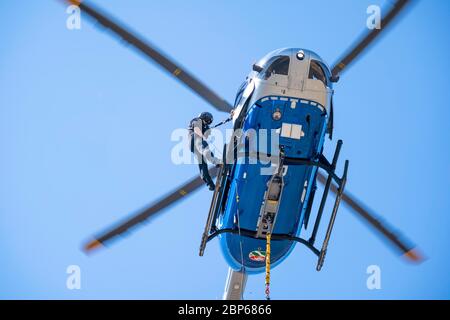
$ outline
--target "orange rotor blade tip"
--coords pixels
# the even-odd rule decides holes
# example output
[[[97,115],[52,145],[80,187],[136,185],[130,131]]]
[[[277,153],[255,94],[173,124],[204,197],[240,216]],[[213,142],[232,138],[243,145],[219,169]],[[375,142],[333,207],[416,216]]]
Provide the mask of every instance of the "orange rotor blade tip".
[[[95,239],[91,241],[84,246],[83,251],[87,253],[91,253],[93,251],[100,248],[101,247],[103,247],[103,244],[99,241]]]
[[[426,260],[425,259],[422,253],[416,248],[412,248],[404,254],[402,255],[409,261],[415,263],[421,263]]]
[[[72,5],[79,6],[81,4],[82,0],[61,0],[64,2],[68,3]]]

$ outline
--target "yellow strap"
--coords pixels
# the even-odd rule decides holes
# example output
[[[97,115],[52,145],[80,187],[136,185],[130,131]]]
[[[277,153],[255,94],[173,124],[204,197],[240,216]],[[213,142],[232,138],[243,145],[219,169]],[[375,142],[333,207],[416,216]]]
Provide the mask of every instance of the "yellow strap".
[[[271,239],[271,235],[272,234],[268,233],[266,235],[266,255],[265,259],[266,263],[266,275],[265,279],[266,291],[265,290],[266,295],[266,299],[270,299],[270,289],[269,291],[270,283],[270,257],[271,251],[270,253],[271,248],[271,244],[270,243]]]

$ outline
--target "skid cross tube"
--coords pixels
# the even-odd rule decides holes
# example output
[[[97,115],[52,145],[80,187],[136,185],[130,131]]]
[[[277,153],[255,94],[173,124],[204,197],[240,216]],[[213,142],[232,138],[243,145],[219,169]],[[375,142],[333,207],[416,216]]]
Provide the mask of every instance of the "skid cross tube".
[[[224,233],[239,234],[245,237],[264,240],[265,239],[257,237],[257,232],[246,229],[241,228],[240,230],[237,228],[224,228],[214,232],[208,237],[207,242],[211,241],[213,239],[219,235]],[[279,241],[281,240],[294,241],[300,243],[304,245],[312,251],[315,255],[319,256],[321,251],[311,245],[308,241],[299,237],[294,236],[287,234],[271,234],[271,240]]]
[[[285,156],[283,159],[283,165],[299,165],[314,166],[322,169],[328,173],[336,183],[340,184],[342,179],[338,176],[337,176],[332,167],[333,166],[321,158],[319,158],[319,161],[302,158],[294,158]],[[271,161],[272,155],[268,154],[265,154],[257,152],[237,152],[237,158],[252,158],[257,159],[261,161]]]

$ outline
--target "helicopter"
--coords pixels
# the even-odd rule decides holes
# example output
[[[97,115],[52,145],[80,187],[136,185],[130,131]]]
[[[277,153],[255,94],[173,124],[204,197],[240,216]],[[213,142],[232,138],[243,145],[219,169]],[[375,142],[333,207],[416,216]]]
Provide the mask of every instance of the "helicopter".
[[[423,260],[422,255],[414,245],[400,237],[373,212],[354,196],[345,190],[349,162],[345,161],[343,173],[340,177],[335,171],[343,142],[339,139],[331,162],[322,154],[326,136],[333,139],[333,86],[353,62],[361,56],[374,41],[411,1],[407,0],[398,0],[381,20],[382,29],[374,29],[365,34],[330,68],[322,58],[312,51],[302,48],[286,48],[273,51],[254,64],[248,76],[239,89],[233,106],[223,99],[194,76],[151,45],[126,29],[99,9],[83,1],[67,0],[70,4],[78,6],[80,10],[168,72],[219,111],[232,112],[233,129],[236,133],[228,143],[224,145],[223,162],[219,165],[210,168],[210,174],[217,179],[200,245],[199,256],[203,255],[208,242],[219,237],[223,255],[230,268],[224,294],[225,299],[242,299],[247,275],[266,272],[266,297],[269,298],[270,268],[278,265],[290,255],[296,243],[302,244],[318,257],[316,268],[319,272],[323,266],[340,203],[346,204],[392,244],[406,259],[417,263]],[[106,245],[136,226],[178,202],[203,186],[203,182],[199,177],[195,177],[143,210],[95,237],[83,247],[87,253]],[[275,133],[276,148],[270,151],[248,150],[248,133],[253,130],[258,133],[263,130],[270,130]],[[327,199],[331,191],[336,197],[321,247],[315,244]],[[317,183],[323,184],[324,188],[311,233],[308,239],[300,237],[301,228],[307,229],[310,224],[312,207],[316,197]]]

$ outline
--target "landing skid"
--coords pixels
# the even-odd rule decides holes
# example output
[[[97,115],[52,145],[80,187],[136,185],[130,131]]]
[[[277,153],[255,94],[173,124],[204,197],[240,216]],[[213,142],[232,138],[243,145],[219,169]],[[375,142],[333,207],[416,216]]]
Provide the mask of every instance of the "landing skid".
[[[318,258],[316,269],[320,271],[323,265],[327,251],[329,242],[347,179],[347,174],[349,162],[345,161],[343,173],[342,177],[338,177],[335,171],[340,152],[343,143],[339,139],[331,164],[322,154],[317,161],[311,160],[285,157],[282,164],[289,165],[298,165],[315,166],[325,171],[328,175],[327,179],[312,233],[311,237],[307,240],[291,234],[273,234],[271,239],[276,241],[283,240],[295,241],[304,245],[312,251]],[[262,237],[255,231],[233,228],[217,229],[214,222],[220,209],[219,202],[220,198],[224,196],[224,187],[228,173],[228,166],[222,165],[219,172],[216,188],[213,198],[208,218],[202,238],[199,255],[203,255],[207,243],[220,234],[226,233],[239,234],[242,236],[259,239]],[[320,250],[314,246],[321,219],[332,181],[336,183],[338,187],[333,208],[323,243]],[[261,159],[268,156],[257,153],[255,154],[244,154],[244,157],[255,156]]]

